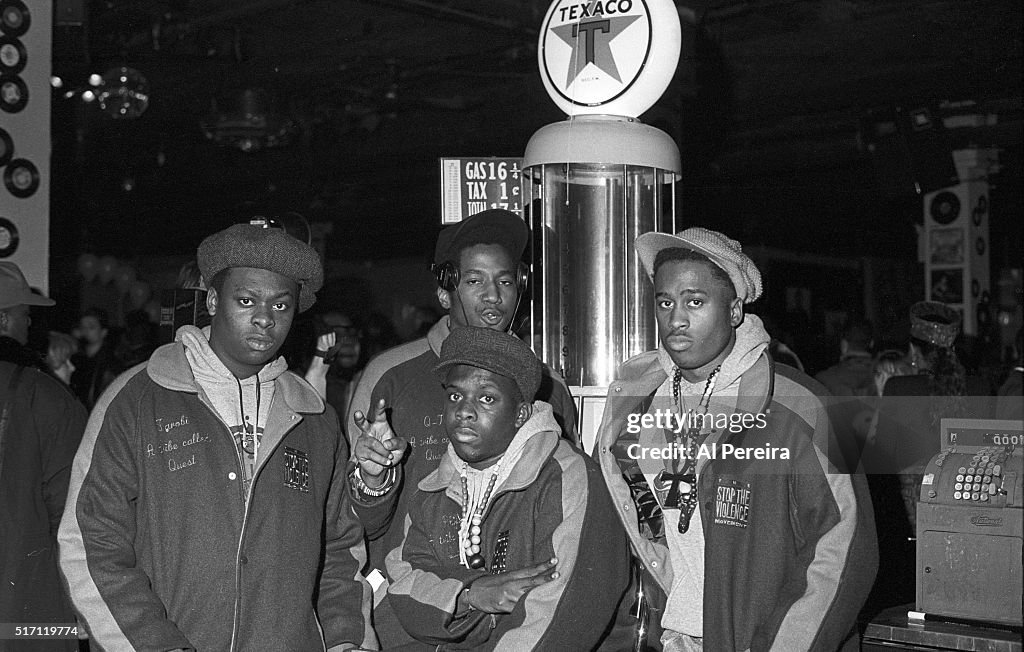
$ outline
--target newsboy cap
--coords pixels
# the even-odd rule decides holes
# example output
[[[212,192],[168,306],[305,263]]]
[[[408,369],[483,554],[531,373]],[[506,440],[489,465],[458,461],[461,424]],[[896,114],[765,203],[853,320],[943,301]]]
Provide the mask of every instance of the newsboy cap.
[[[441,381],[445,379],[450,368],[456,365],[466,365],[486,370],[514,381],[519,388],[525,401],[532,402],[539,388],[541,380],[541,364],[535,354],[522,340],[505,332],[481,327],[465,327],[454,328],[442,344],[439,364],[434,368]]]
[[[294,280],[300,287],[299,312],[303,312],[312,306],[316,299],[315,294],[323,285],[323,267],[317,252],[310,246],[289,235],[284,230],[248,224],[237,224],[204,238],[198,249],[197,263],[205,281],[208,285],[217,273],[229,268],[242,267],[268,270]]]
[[[458,223],[445,228],[439,235],[435,247],[434,264],[440,264],[450,261],[458,264],[460,252],[467,247],[479,244],[497,244],[503,247],[514,261],[518,261],[522,256],[529,238],[529,229],[524,220],[516,214],[504,209],[491,209],[473,215]]]
[[[666,248],[680,248],[692,250],[707,256],[712,262],[726,272],[731,280],[737,295],[745,304],[755,301],[762,294],[762,281],[760,272],[754,263],[743,251],[740,243],[718,232],[701,227],[691,227],[675,235],[657,232],[651,232],[640,235],[636,240],[634,245],[645,269],[653,281],[654,275],[654,263],[658,253]]]

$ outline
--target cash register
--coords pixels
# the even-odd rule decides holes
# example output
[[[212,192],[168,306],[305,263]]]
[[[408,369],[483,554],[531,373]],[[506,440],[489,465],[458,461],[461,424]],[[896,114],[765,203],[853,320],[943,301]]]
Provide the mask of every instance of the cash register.
[[[941,419],[941,451],[931,459],[924,470],[916,513],[916,610],[927,615],[1019,627],[1022,623],[1022,507],[1024,503],[1024,422],[977,419]]]

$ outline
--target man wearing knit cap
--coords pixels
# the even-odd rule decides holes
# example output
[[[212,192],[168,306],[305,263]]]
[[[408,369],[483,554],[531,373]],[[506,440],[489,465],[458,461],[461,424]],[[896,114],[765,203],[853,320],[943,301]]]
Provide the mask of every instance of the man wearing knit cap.
[[[105,392],[93,411],[75,461],[60,536],[61,565],[91,637],[104,649],[199,650],[253,650],[377,648],[369,620],[369,588],[359,571],[366,560],[362,528],[352,513],[344,477],[349,452],[335,412],[276,355],[297,313],[310,308],[323,281],[322,265],[314,249],[279,230],[244,223],[206,237],[198,249],[198,264],[209,287],[206,305],[212,320],[209,327],[182,326],[174,342],[157,349],[148,361],[123,374]]]
[[[406,631],[416,639],[401,650],[593,650],[601,648],[628,580],[628,547],[596,465],[562,437],[549,404],[525,398],[535,396],[541,377],[541,364],[526,344],[508,333],[469,326],[454,330],[444,342],[435,371],[447,396],[441,419],[449,442],[438,467],[419,483],[401,527],[406,537],[388,556],[389,600]]]
[[[351,480],[355,505],[369,537],[370,579],[377,582],[375,618],[375,627],[385,649],[411,641],[395,617],[383,590],[386,555],[402,542],[402,527],[415,486],[437,467],[448,446],[441,418],[447,398],[433,371],[443,344],[449,334],[466,327],[480,327],[502,332],[509,332],[527,284],[527,268],[521,261],[530,234],[522,218],[506,210],[495,209],[478,213],[441,231],[435,247],[433,268],[439,304],[449,312],[431,328],[427,336],[384,352],[368,364],[355,391],[345,421],[356,465]],[[561,378],[544,366],[537,395],[524,398],[548,401],[565,437],[577,442],[574,402]],[[387,420],[395,437],[381,440],[366,433],[371,423]],[[396,501],[387,500],[390,491],[399,494]]]
[[[645,571],[646,599],[657,606],[643,630],[659,636],[663,650],[831,650],[857,646],[855,620],[875,577],[877,554],[871,508],[863,476],[836,473],[824,455],[832,432],[814,381],[792,368],[774,365],[768,351],[769,337],[758,318],[744,309],[762,293],[761,274],[739,243],[713,231],[695,226],[676,235],[656,233],[641,234],[634,246],[654,285],[660,348],[625,361],[609,392],[595,450],[615,506],[636,504],[636,509],[616,509]]]

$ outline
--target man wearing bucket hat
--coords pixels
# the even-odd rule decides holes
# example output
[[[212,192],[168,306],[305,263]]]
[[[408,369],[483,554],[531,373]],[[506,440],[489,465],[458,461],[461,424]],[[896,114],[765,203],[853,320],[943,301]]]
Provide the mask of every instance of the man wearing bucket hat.
[[[385,556],[402,542],[402,527],[412,495],[420,481],[436,469],[448,445],[441,422],[446,396],[433,371],[443,343],[451,332],[468,326],[509,332],[527,284],[527,268],[521,261],[530,233],[523,219],[507,210],[495,209],[478,213],[442,230],[436,242],[433,267],[439,303],[447,312],[424,337],[377,355],[367,366],[353,396],[346,421],[356,467],[351,477],[356,507],[367,531],[371,566],[371,579],[383,578]],[[549,403],[565,437],[576,442],[575,404],[563,380],[544,365],[536,398]],[[374,616],[376,628],[386,648],[410,641],[388,605],[381,582],[375,594],[380,602]],[[386,418],[395,436],[382,442],[364,432],[370,423]],[[387,492],[399,492],[396,502],[388,500]]]
[[[369,621],[369,588],[359,572],[366,559],[362,528],[353,515],[344,480],[348,449],[336,416],[309,385],[290,372],[278,351],[297,313],[310,308],[323,281],[322,263],[312,248],[277,229],[243,223],[206,237],[198,249],[199,267],[210,284],[206,302],[212,323],[205,328],[181,326],[174,342],[157,349],[148,361],[123,374],[108,388],[93,411],[75,462],[60,538],[61,562],[73,599],[92,636],[104,649],[301,650],[377,647]]]
[[[18,265],[0,260],[0,622],[69,625],[74,622],[73,612],[60,578],[57,562],[57,528],[63,511],[72,462],[86,422],[86,412],[68,388],[50,374],[41,356],[26,346],[29,338],[30,306],[53,306],[55,301],[31,291]],[[18,650],[77,650],[77,640],[27,640],[19,642]]]
[[[640,624],[657,633],[665,650],[830,650],[857,645],[855,620],[875,577],[877,554],[870,503],[863,476],[835,473],[824,454],[832,435],[823,403],[815,393],[816,383],[796,370],[774,364],[767,349],[770,339],[759,318],[744,311],[762,292],[761,274],[739,243],[713,231],[695,226],[676,235],[656,233],[641,234],[634,247],[654,284],[660,348],[625,361],[609,392],[594,451],[641,567],[646,571],[647,599],[664,607],[650,611],[650,622]]]

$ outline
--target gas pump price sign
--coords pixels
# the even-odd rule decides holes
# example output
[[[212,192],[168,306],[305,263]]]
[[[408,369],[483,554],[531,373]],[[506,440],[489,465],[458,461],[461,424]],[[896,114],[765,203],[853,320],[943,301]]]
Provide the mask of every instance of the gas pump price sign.
[[[522,216],[524,191],[522,169],[522,158],[507,158],[482,157],[478,158],[440,158],[442,210],[442,224],[456,223],[476,213],[495,208],[505,209]]]

